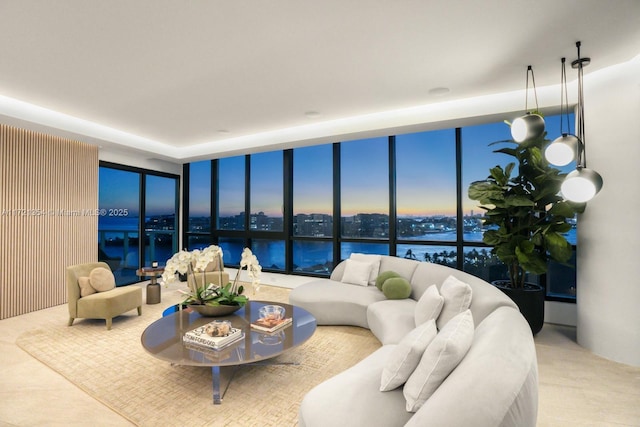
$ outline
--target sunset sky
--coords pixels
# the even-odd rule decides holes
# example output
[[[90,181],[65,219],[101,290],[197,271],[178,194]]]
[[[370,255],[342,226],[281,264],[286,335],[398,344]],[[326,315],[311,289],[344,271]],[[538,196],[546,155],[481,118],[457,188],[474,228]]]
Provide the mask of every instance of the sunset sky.
[[[455,215],[456,188],[455,183],[455,129],[447,129],[396,136],[396,171],[398,216],[410,216]],[[359,213],[389,213],[389,170],[387,137],[382,137],[341,143],[341,192],[342,216],[349,216]],[[294,213],[332,213],[333,172],[332,144],[294,149]],[[466,215],[472,210],[478,213],[477,203],[466,198],[466,190],[472,181],[486,178],[489,168],[499,164],[504,166],[511,160],[508,156],[491,152],[499,147],[488,147],[489,143],[510,138],[509,126],[501,122],[462,128],[462,166],[463,210]],[[282,151],[255,154],[251,156],[251,213],[263,211],[270,216],[281,216],[283,195],[282,172],[283,159]],[[100,168],[100,207],[127,207],[137,215],[138,205],[137,175],[129,172]],[[244,210],[244,156],[220,159],[219,164],[220,187],[219,198],[221,216],[236,215]],[[209,215],[210,161],[191,163],[190,192],[190,211],[192,216]],[[147,215],[161,214],[173,209],[175,193],[168,186],[168,179],[150,176],[147,183]],[[560,133],[559,116],[545,117],[548,139],[554,140]],[[574,168],[573,164],[562,169],[567,172]]]

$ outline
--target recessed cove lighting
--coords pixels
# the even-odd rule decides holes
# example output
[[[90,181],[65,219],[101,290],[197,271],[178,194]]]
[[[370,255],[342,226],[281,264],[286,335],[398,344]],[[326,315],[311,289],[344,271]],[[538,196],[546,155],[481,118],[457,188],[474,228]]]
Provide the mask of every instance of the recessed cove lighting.
[[[321,114],[319,112],[315,111],[308,111],[304,113],[307,118],[316,118],[320,117]]]
[[[429,90],[429,94],[435,96],[441,96],[446,94],[450,92],[450,89],[446,87],[437,87]]]

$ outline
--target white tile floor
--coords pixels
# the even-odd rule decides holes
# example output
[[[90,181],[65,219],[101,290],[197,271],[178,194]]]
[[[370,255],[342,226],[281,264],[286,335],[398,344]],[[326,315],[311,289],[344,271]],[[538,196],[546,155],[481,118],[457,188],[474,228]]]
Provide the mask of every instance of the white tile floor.
[[[595,356],[575,343],[575,328],[548,324],[535,338],[538,355],[540,392],[538,426],[640,426],[640,369],[618,364]],[[129,422],[85,393],[52,370],[34,359],[15,344],[16,339],[20,334],[33,328],[40,320],[55,316],[66,322],[66,304],[0,321],[0,426],[131,426]],[[263,273],[262,282],[285,287],[294,287],[309,278]]]

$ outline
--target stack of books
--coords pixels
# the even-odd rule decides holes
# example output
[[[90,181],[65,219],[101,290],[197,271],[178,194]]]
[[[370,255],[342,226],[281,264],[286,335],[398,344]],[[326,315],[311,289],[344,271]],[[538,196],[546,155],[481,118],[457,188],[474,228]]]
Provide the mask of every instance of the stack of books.
[[[215,321],[194,329],[185,333],[183,337],[183,343],[191,345],[195,345],[217,350],[224,348],[244,338],[244,335],[241,329],[230,327],[226,334],[219,336],[211,336],[206,332],[212,330],[212,325],[214,330],[218,330],[217,325],[220,321]]]
[[[272,318],[259,318],[255,321],[251,323],[251,327],[256,330],[263,332],[269,333],[274,332],[283,328],[291,324],[292,322],[292,318],[287,318],[276,319]]]

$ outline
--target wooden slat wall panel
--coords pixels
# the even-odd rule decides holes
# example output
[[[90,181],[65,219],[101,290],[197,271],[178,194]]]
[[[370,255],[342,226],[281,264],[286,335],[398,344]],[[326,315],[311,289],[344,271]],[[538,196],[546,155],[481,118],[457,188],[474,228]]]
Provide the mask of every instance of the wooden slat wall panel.
[[[65,303],[67,299],[65,276],[65,266],[75,264],[97,260],[97,226],[98,218],[95,214],[98,204],[98,148],[85,143],[16,128],[0,124],[0,319],[6,318]]]

